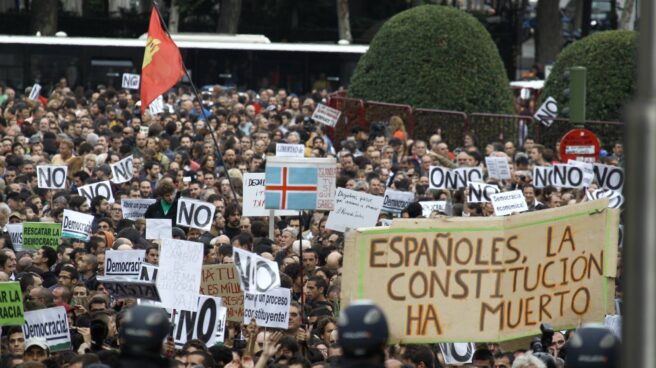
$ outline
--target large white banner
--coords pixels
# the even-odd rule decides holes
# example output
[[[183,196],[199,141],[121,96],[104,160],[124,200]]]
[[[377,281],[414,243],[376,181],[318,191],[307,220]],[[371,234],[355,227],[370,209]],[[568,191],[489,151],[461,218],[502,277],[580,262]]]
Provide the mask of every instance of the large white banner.
[[[202,243],[188,241],[169,239],[163,239],[160,251],[158,275],[156,281],[157,287],[164,307],[174,309],[181,310],[196,311],[202,275],[203,250],[204,248]]]

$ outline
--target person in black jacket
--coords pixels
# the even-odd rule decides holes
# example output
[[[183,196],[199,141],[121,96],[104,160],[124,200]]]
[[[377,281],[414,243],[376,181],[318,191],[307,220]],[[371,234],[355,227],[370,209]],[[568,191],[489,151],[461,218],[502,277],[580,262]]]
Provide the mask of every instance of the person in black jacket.
[[[178,197],[176,194],[176,189],[173,183],[169,180],[163,179],[156,188],[157,201],[148,207],[145,213],[144,217],[148,219],[172,219],[172,226],[176,226],[177,201]]]

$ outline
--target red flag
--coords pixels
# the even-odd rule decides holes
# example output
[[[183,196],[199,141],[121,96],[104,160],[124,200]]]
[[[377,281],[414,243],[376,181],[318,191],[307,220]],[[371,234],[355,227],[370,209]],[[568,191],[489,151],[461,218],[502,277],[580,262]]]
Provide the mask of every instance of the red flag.
[[[148,37],[143,60],[141,78],[141,112],[143,113],[150,103],[177,83],[185,73],[180,52],[174,42],[161,26],[159,15],[153,6],[148,32]]]

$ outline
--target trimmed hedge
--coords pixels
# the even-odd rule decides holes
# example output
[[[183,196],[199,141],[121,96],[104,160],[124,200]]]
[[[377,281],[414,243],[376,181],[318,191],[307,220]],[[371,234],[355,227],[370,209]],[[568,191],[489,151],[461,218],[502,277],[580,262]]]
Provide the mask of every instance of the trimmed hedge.
[[[636,89],[636,71],[637,63],[636,48],[637,36],[635,32],[619,30],[596,33],[573,43],[564,49],[558,57],[541,95],[543,100],[550,96],[554,97],[559,103],[561,110],[568,101],[562,93],[568,86],[568,82],[564,80],[563,73],[572,66],[583,66],[587,68],[586,115],[586,120],[623,121],[622,111],[625,105],[632,97]]]
[[[368,52],[362,56],[354,72],[349,89],[349,96],[369,100],[412,105],[417,108],[429,108],[473,112],[513,113],[512,96],[505,70],[497,49],[490,35],[480,22],[470,15],[452,7],[432,5],[425,5],[412,8],[396,15],[387,21],[372,40]]]

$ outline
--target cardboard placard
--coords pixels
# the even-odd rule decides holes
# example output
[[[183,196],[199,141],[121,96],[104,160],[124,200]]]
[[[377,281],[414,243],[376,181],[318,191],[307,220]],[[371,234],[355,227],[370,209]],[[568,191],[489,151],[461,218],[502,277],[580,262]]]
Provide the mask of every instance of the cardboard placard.
[[[548,186],[553,185],[553,166],[534,166],[533,171],[533,184],[535,188],[544,188]]]
[[[243,216],[251,217],[258,216],[269,216],[270,210],[265,209],[265,173],[244,173],[243,188]],[[299,211],[293,210],[274,210],[274,216],[298,216]]]
[[[244,294],[241,289],[238,271],[234,264],[214,264],[210,265],[204,265],[202,271],[202,277],[200,293],[204,295],[215,296],[220,296],[224,305],[227,309],[227,320],[241,323],[243,321],[244,309]]]
[[[104,276],[122,276],[136,279],[139,278],[142,263],[144,262],[145,256],[145,249],[125,250],[115,250],[109,249],[105,251],[105,263],[104,267],[105,272]]]
[[[152,204],[156,202],[156,199],[122,199],[121,202],[123,218],[131,220],[136,220],[144,217],[148,207]]]
[[[225,333],[226,319],[227,308],[222,305],[222,298],[200,295],[198,301],[196,311],[176,310],[173,314],[172,322],[174,326],[173,336],[176,348],[179,349],[189,340],[196,339],[201,340],[206,346],[210,347],[222,341]]]
[[[122,78],[122,88],[127,89],[134,89],[138,90],[140,87],[140,75],[138,74],[123,73]]]
[[[546,127],[550,127],[558,116],[558,106],[557,102],[553,97],[549,96],[536,112],[533,118]]]
[[[305,146],[301,144],[292,144],[276,143],[276,157],[292,157],[303,158],[305,151]]]
[[[510,217],[443,218],[431,219],[396,219],[391,228],[361,229],[347,233],[344,258],[343,279],[352,281],[342,285],[342,309],[354,300],[368,299],[380,306],[388,317],[390,336],[389,343],[480,342],[505,341],[539,334],[539,323],[551,323],[555,330],[568,329],[587,322],[599,322],[614,309],[612,304],[617,258],[617,228],[619,221],[619,210],[607,209],[607,200],[599,200],[543,211],[532,212]]]
[[[528,211],[528,207],[524,196],[522,190],[513,190],[515,191],[510,191],[491,195],[491,201],[495,211],[495,216],[506,216],[515,213],[519,213]]]
[[[19,282],[0,282],[0,326],[17,326],[25,324],[22,294],[20,284]]]
[[[161,301],[161,299],[155,282],[151,281],[144,281],[126,277],[118,276],[109,277],[105,276],[97,276],[97,280],[104,285],[105,288],[114,299],[129,298],[145,299],[157,302]]]
[[[59,243],[62,236],[62,228],[61,224],[53,223],[29,222],[23,223],[22,241],[22,250],[35,250],[45,246],[55,249],[59,246]]]
[[[254,253],[237,248],[233,248],[233,252],[234,264],[238,272],[241,289],[245,292],[254,293],[260,293],[268,291],[272,289],[280,287],[280,277],[278,264]]]
[[[144,281],[155,281],[157,278],[157,276],[159,268],[158,266],[143,262],[141,266],[139,274],[139,280]]]
[[[422,206],[422,214],[425,218],[429,218],[434,211],[442,213],[446,213],[447,209],[447,201],[422,201],[418,203]]]
[[[450,169],[439,166],[431,166],[429,170],[429,189],[457,189],[466,187],[469,182],[478,182],[483,181],[483,172],[481,168],[477,167],[465,167]]]
[[[64,217],[62,223],[62,237],[67,237],[79,239],[86,241],[90,240],[90,235],[92,231],[92,225],[94,217],[91,215],[75,211],[64,209]]]
[[[491,195],[501,193],[498,185],[475,182],[470,182],[468,186],[467,199],[467,203],[478,203],[491,202]]]
[[[25,312],[25,323],[23,329],[25,340],[36,338],[44,338],[48,345],[50,352],[57,352],[71,350],[72,347],[68,322],[68,319],[65,308],[61,306],[56,307]]]
[[[101,196],[107,199],[109,203],[114,203],[114,199],[113,192],[111,186],[111,181],[107,180],[82,186],[78,188],[78,194],[87,198],[90,203],[93,199],[93,198],[97,196]]]
[[[284,288],[277,288],[259,294],[249,293],[245,293],[244,302],[244,318],[243,323],[248,324],[255,317],[258,326],[274,328],[287,329],[289,321],[289,311],[292,299],[290,289]]]
[[[574,165],[557,164],[553,166],[553,185],[557,187],[564,188],[582,188],[584,185],[585,176],[582,166]]]
[[[169,239],[163,239],[160,250],[159,263],[159,270],[156,282],[157,287],[164,307],[181,310],[196,311],[198,292],[200,290],[201,274],[199,271],[202,267],[203,257],[203,244],[197,242]]]
[[[214,215],[216,208],[214,204],[198,200],[182,197],[178,202],[176,218],[176,223],[181,226],[191,227],[207,231],[211,230],[212,223],[214,220]]]
[[[335,198],[335,209],[329,213],[329,216],[325,226],[329,229],[338,231],[345,232],[347,228],[353,229],[361,227],[373,227],[376,223],[383,204],[384,197],[378,196],[338,187]]]
[[[569,159],[567,163],[568,165],[572,165],[577,166],[583,171],[583,180],[582,187],[589,187],[592,182],[593,182],[594,178],[594,165],[590,163],[582,161],[573,160]]]
[[[624,172],[622,168],[614,166],[599,164],[594,164],[593,169],[594,175],[597,181],[601,188],[621,192],[623,188],[624,180]]]
[[[473,355],[476,349],[474,343],[440,343],[439,346],[444,358],[446,365],[461,365],[471,363],[473,358]]]
[[[510,167],[508,163],[508,159],[504,157],[485,157],[485,160],[488,171],[488,178],[496,178],[502,180],[511,179]]]
[[[148,110],[150,114],[151,115],[156,115],[160,113],[164,112],[164,103],[163,96],[161,95],[151,102],[152,103],[148,106]]]
[[[341,111],[328,106],[323,104],[318,104],[314,111],[311,118],[315,121],[320,122],[320,123],[334,128],[338,121],[341,114]]]
[[[586,191],[586,199],[590,201],[606,198],[608,199],[608,208],[621,208],[624,202],[624,198],[622,194],[618,192],[612,190],[602,189],[597,189],[593,191]]]
[[[119,184],[124,183],[130,181],[133,177],[133,156],[131,155],[115,163],[109,164],[113,175],[111,179],[111,183]]]
[[[33,100],[33,101],[38,100],[42,87],[40,84],[36,83],[32,86],[30,93],[28,97],[28,99]]]
[[[10,236],[14,250],[19,251],[23,250],[22,246],[23,242],[22,238],[23,236],[23,223],[10,224],[6,224],[7,231]]]
[[[67,178],[68,168],[67,166],[49,165],[37,165],[37,178],[38,188],[47,189],[65,189],[67,186]]]
[[[171,219],[146,219],[146,239],[153,239],[155,240],[168,238],[172,238],[172,223]]]
[[[411,192],[399,191],[388,188],[384,194],[382,211],[390,212],[396,214],[400,214],[403,209],[407,207],[410,203],[414,201],[415,197],[414,193]]]
[[[304,158],[282,157],[268,157],[266,162],[265,175],[265,209],[319,210],[332,210],[334,205],[337,172],[336,167],[336,162],[334,158]]]

